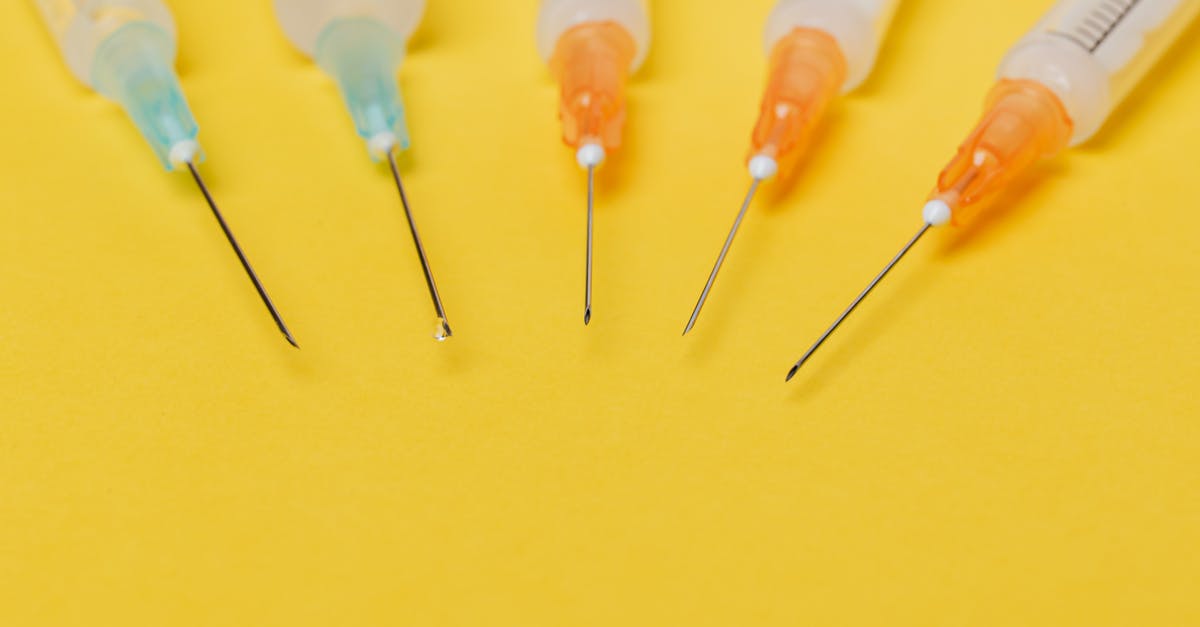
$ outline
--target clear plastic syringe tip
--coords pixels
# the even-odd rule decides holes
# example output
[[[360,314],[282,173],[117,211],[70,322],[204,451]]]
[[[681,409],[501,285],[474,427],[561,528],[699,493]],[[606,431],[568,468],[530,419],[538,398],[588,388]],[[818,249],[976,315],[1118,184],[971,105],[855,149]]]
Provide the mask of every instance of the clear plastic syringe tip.
[[[635,41],[625,28],[614,22],[587,22],[567,30],[559,39],[551,60],[551,68],[560,85],[560,112],[564,143],[577,149],[590,144],[611,152],[620,147],[626,115],[625,86],[631,65],[637,50]]]
[[[1009,185],[1043,158],[1053,156],[1066,148],[1072,135],[1073,123],[1059,98],[1047,87],[1033,80],[1002,80],[990,92],[984,115],[947,167],[941,173],[929,200],[950,208],[952,222],[958,223],[965,219],[967,210],[981,206],[1004,191]]]
[[[121,104],[165,166],[171,170],[199,161],[198,126],[189,108],[172,65],[174,57],[174,45],[172,35],[152,22],[136,21],[123,25],[100,44],[96,51],[92,69],[93,84],[100,93]]]
[[[770,58],[770,74],[754,132],[748,162],[753,166],[756,159],[768,158],[774,161],[777,167],[765,171],[773,176],[776,170],[786,176],[791,173],[808,144],[814,129],[845,83],[847,72],[846,60],[834,38],[823,31],[809,28],[797,28],[775,45]],[[752,168],[752,176],[759,180],[762,168]]]
[[[320,66],[337,81],[358,133],[367,143],[372,157],[378,161],[386,160],[388,151],[394,148],[406,149],[409,145],[409,135],[399,88],[395,76],[403,56],[406,43],[404,37],[377,19],[364,18],[342,18],[331,21],[321,34],[316,44],[316,59]]]

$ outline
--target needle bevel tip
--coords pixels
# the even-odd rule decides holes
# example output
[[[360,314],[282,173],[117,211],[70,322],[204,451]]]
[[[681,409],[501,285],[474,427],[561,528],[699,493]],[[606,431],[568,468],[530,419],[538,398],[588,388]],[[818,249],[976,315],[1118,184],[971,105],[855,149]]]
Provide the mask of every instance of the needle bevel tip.
[[[785,382],[790,382],[798,373],[802,365],[798,364],[793,366],[786,377]]]
[[[585,326],[589,326],[592,315],[591,308],[586,308],[584,316],[584,322]]]
[[[439,342],[443,342],[453,337],[453,333],[448,323],[445,318],[438,318],[437,325],[433,338]]]

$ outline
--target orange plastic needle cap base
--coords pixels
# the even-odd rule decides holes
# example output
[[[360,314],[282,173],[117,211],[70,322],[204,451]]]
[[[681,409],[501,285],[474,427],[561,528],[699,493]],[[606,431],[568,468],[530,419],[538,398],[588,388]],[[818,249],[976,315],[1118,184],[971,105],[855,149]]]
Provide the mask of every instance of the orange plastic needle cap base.
[[[575,148],[588,143],[598,143],[610,152],[620,147],[625,116],[625,85],[636,50],[636,45],[631,35],[621,26],[612,22],[597,22],[578,25],[567,31],[560,37],[551,60],[551,69],[561,88],[560,116],[562,121],[564,142]]]
[[[1053,156],[1067,147],[1073,131],[1073,123],[1059,98],[1049,89],[1038,82],[1027,80],[1003,80],[990,91],[985,114],[973,132],[959,149],[954,159],[941,174],[931,200],[943,201],[953,210],[953,223],[960,224],[967,216],[964,210],[979,207],[999,194],[1021,175],[1043,158]]]
[[[770,61],[770,75],[757,124],[753,134],[752,145],[749,157],[768,156],[780,163],[780,171],[786,175],[793,170],[810,139],[814,128],[823,116],[831,101],[841,90],[847,75],[847,63],[835,39],[823,31],[807,28],[797,28],[778,42],[772,53]]]

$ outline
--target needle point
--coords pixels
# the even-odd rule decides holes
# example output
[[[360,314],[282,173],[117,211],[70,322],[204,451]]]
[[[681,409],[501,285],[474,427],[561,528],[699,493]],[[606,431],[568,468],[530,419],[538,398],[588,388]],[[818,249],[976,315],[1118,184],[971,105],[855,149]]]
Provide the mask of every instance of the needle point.
[[[257,275],[225,219],[194,162],[188,161],[186,165],[230,245],[237,256],[246,274],[251,281],[272,318],[288,342],[295,348],[300,348],[284,322],[281,315],[268,294],[263,284]]]
[[[925,223],[915,236],[911,238],[903,248],[859,295],[851,304],[812,346],[790,371],[786,381],[790,381],[804,364],[813,356],[888,275],[915,246],[935,224]]]
[[[427,286],[438,320],[438,327],[434,337],[439,341],[443,341],[452,336],[444,306],[431,267],[424,245],[418,231],[413,213],[411,209],[398,167],[394,150],[388,149],[386,157],[398,191],[421,267],[426,281]]]
[[[593,277],[594,259],[594,215],[595,193],[595,164],[587,166],[587,197],[585,283],[585,308],[584,323],[586,327],[590,324],[592,313]]]
[[[793,366],[786,377],[785,382],[790,382],[798,373],[801,367],[798,363],[797,365]]]
[[[448,322],[445,318],[438,318],[437,325],[435,332],[434,337],[438,342],[443,342],[451,338],[453,334]]]
[[[693,311],[683,335],[687,335],[694,327],[698,320],[733,244],[742,223],[758,189],[763,179],[755,178],[746,196],[712,270]]]

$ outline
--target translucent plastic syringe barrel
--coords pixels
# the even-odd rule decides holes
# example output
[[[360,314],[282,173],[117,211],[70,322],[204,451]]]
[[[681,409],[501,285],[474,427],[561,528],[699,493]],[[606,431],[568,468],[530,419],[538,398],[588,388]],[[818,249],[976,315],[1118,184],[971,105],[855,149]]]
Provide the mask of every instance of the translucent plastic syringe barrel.
[[[1062,0],[1012,49],[1002,63],[999,72],[1000,79],[1037,81],[1050,89],[1061,101],[1073,123],[1072,145],[1083,142],[1096,133],[1115,109],[1138,84],[1200,11],[1200,0]]]
[[[875,64],[881,44],[899,4],[899,0],[781,0],[770,15],[765,31],[765,44],[770,61],[769,78],[760,107],[760,114],[753,133],[748,159],[750,174],[755,180],[764,180],[781,173],[786,177],[793,173],[818,124],[837,95],[856,87],[866,80]]]
[[[379,159],[395,146],[406,148],[409,144],[409,136],[396,74],[404,57],[408,41],[419,24],[425,9],[425,0],[274,0],[276,14],[287,36],[297,47],[310,56],[338,83],[359,135],[365,140],[373,157]]]
[[[625,84],[629,75],[643,63],[649,52],[651,36],[647,0],[542,0],[537,29],[537,44],[540,54],[548,63],[560,87],[560,112],[565,143],[580,150],[578,155],[581,165],[597,165],[606,152],[621,146],[625,114]]]
[[[197,142],[198,127],[187,105],[173,69],[176,52],[176,28],[170,13],[160,0],[34,0],[71,70],[79,80],[123,106],[166,167],[172,169],[197,158],[199,149]]]
[[[1121,102],[1187,28],[1200,9],[1200,0],[1062,0],[1009,53],[999,69],[999,81],[989,94],[984,115],[941,174],[923,213],[928,224],[959,223],[1000,193],[1035,164],[1093,136]]]
[[[632,37],[635,48],[634,57],[628,69],[633,72],[643,64],[649,52],[651,35],[647,0],[542,0],[537,30],[538,50],[545,61],[550,62],[562,36],[571,29],[582,24],[611,22],[621,27]]]
[[[860,85],[869,75],[875,64],[882,42],[901,0],[781,0],[770,15],[765,33],[766,51],[770,54],[781,40],[799,28],[819,30],[829,34],[837,43],[845,60],[847,70],[842,89],[848,91]]]

